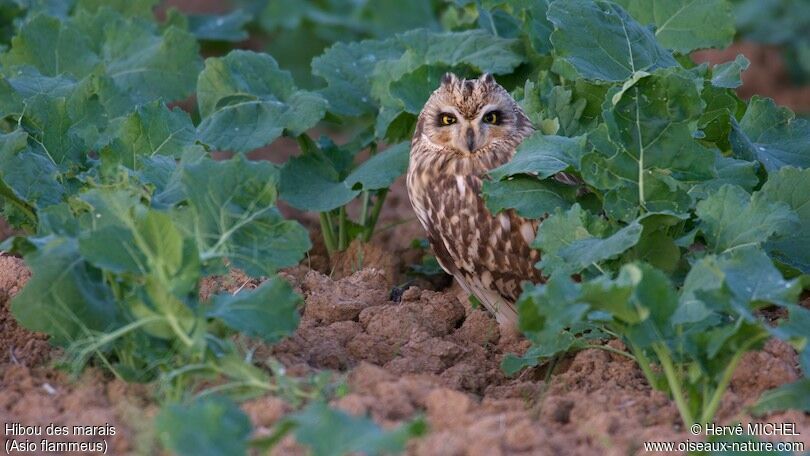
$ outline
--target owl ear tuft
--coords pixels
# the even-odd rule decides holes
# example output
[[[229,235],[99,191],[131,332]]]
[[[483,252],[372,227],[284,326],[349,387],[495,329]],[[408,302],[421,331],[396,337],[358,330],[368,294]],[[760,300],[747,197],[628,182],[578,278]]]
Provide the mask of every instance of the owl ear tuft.
[[[491,84],[495,83],[495,80],[491,73],[485,73],[478,79],[483,83],[487,84]]]
[[[455,74],[451,72],[446,72],[443,76],[441,80],[442,85],[447,86],[455,84],[458,80],[458,78]]]

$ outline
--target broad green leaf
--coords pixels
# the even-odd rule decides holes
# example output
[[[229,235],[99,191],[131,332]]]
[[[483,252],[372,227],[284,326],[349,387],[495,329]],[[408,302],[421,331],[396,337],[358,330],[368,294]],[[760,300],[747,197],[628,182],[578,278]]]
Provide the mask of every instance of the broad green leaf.
[[[603,0],[567,0],[553,2],[548,9],[548,18],[554,25],[555,29],[550,38],[553,45],[555,54],[571,65],[583,78],[601,81],[614,82],[624,81],[638,71],[650,71],[660,68],[677,66],[676,62],[669,52],[659,44],[651,31],[637,22],[622,8],[614,3]]]
[[[71,22],[66,23],[57,18],[45,15],[37,15],[29,21],[22,25],[18,33],[12,40],[10,50],[0,57],[0,62],[7,67],[16,67],[26,65],[34,66],[42,74],[48,76],[57,76],[64,73],[77,77],[82,77],[90,73],[100,62],[100,57],[93,51],[95,47],[88,37],[84,35]]]
[[[544,221],[532,246],[542,251],[541,260],[536,266],[548,275],[562,274],[567,275],[577,273],[592,265],[598,267],[599,263],[618,256],[638,243],[643,229],[642,225],[635,221],[609,235],[600,236],[594,229],[589,219],[593,217],[576,204],[565,212],[558,210]]]
[[[707,240],[711,251],[720,252],[748,245],[759,245],[767,241],[771,236],[788,234],[798,228],[798,218],[786,203],[768,201],[756,192],[753,197],[740,187],[733,185],[724,185],[716,192],[697,204],[696,213],[700,219],[700,228]]]
[[[698,122],[698,128],[702,135],[701,140],[706,142],[713,143],[720,149],[724,151],[731,150],[731,144],[729,140],[732,126],[732,119],[742,115],[746,107],[745,103],[740,100],[732,90],[720,88],[706,84],[702,93],[702,97],[706,104],[704,111]]]
[[[693,138],[690,125],[700,116],[703,105],[696,82],[690,73],[676,69],[659,71],[641,79],[631,87],[627,88],[618,100],[613,95],[619,92],[619,87],[611,89],[606,96],[603,114],[608,129],[594,129],[588,138],[596,149],[582,158],[582,174],[586,181],[597,188],[607,190],[604,207],[612,217],[628,221],[636,217],[639,211],[682,213],[693,204],[688,191],[695,183],[715,177],[715,152],[704,147]]]
[[[319,212],[328,211],[344,205],[350,201],[359,194],[359,190],[353,190],[341,178],[340,174],[335,168],[333,163],[322,153],[309,153],[296,157],[294,157],[287,161],[282,169],[279,189],[282,199],[290,205],[299,209]]]
[[[404,142],[391,146],[382,152],[375,155],[364,162],[353,171],[349,175],[345,180],[345,184],[351,189],[356,190],[373,190],[387,188],[400,176],[406,171],[408,164],[410,148],[410,143]]]
[[[498,180],[508,176],[519,174],[531,174],[540,179],[544,179],[569,168],[578,169],[580,160],[585,151],[585,137],[578,137],[570,138],[559,136],[548,136],[537,131],[519,145],[512,159],[507,163],[489,172],[492,178]]]
[[[576,188],[550,180],[541,180],[528,176],[517,176],[501,181],[485,181],[482,190],[486,205],[489,211],[494,214],[503,210],[512,208],[516,210],[519,215],[530,218],[539,218],[552,213],[557,209],[568,209],[574,201],[576,194]]]
[[[86,262],[79,253],[77,243],[74,239],[64,238],[56,238],[34,251],[25,258],[26,264],[32,271],[32,276],[25,288],[11,300],[11,312],[20,324],[32,331],[42,332],[50,335],[53,343],[63,345],[86,336],[88,331],[107,331],[119,326],[121,319],[120,308],[114,305],[112,293],[102,279],[101,272]]]
[[[326,101],[317,94],[297,89],[289,72],[281,70],[271,56],[250,51],[234,50],[224,57],[207,59],[204,70],[200,73],[197,86],[198,104],[203,119],[198,128],[201,141],[220,149],[246,152],[270,143],[280,136],[286,128],[295,136],[303,133],[320,121],[326,111]]]
[[[146,102],[161,98],[172,100],[183,98],[191,92],[200,64],[196,40],[188,33],[175,27],[169,27],[161,32],[153,22],[134,17],[129,17],[110,9],[102,8],[89,13],[86,9],[70,19],[60,20],[46,15],[37,15],[23,25],[18,35],[12,41],[11,50],[0,57],[0,62],[8,68],[32,66],[45,76],[54,77],[64,74],[80,79],[99,71],[108,76],[121,91],[139,102]]]
[[[580,300],[581,286],[563,276],[554,276],[545,285],[527,285],[517,303],[520,329],[532,342],[532,346],[520,357],[510,355],[504,358],[501,367],[507,375],[512,375],[524,367],[537,365],[539,361],[570,350],[587,346],[586,339],[593,333],[599,337],[585,318],[589,306]]]
[[[759,160],[769,172],[775,171],[785,166],[793,166],[801,168],[810,168],[810,122],[804,119],[796,119],[794,114],[788,108],[778,107],[771,99],[754,96],[751,100],[745,113],[739,124],[733,122],[731,141],[735,155],[746,160]]]
[[[749,67],[750,62],[744,55],[740,54],[732,61],[717,65],[712,70],[711,82],[713,86],[724,88],[736,88],[742,85],[741,73]]]
[[[425,424],[420,420],[404,424],[392,431],[385,431],[369,418],[355,417],[329,407],[321,402],[314,402],[301,411],[286,417],[285,421],[292,424],[296,440],[300,443],[309,447],[314,456],[340,456],[350,453],[360,453],[368,455],[390,454],[402,451],[408,439],[425,433]]]
[[[232,400],[218,396],[204,396],[188,404],[171,404],[164,407],[156,418],[155,424],[158,435],[164,444],[174,452],[184,456],[199,455],[210,456],[247,454],[248,439],[251,432],[251,424],[249,418]]]
[[[235,9],[227,14],[219,15],[192,15],[188,16],[188,23],[189,29],[194,36],[200,40],[216,41],[239,42],[248,39],[248,33],[244,27],[254,18],[251,14],[241,9]]]
[[[734,314],[750,321],[756,321],[752,312],[766,304],[789,306],[795,303],[801,290],[800,284],[795,280],[786,281],[764,252],[752,246],[745,246],[718,256],[710,255],[703,258],[693,265],[685,280],[680,300],[679,308],[672,321],[677,323],[705,321],[712,313]]]
[[[134,170],[139,169],[137,162],[140,158],[158,155],[165,155],[175,158],[180,158],[185,150],[193,146],[196,141],[196,131],[188,114],[179,108],[169,109],[162,103],[157,101],[140,106],[120,123],[111,135],[114,139],[110,146],[112,152],[117,158],[120,163]]]
[[[669,49],[685,54],[698,49],[709,48],[724,48],[731,44],[735,34],[734,21],[730,3],[725,0],[707,0],[703,1],[689,0],[617,0],[637,20],[643,24],[651,24],[655,26],[655,36],[660,44]]]
[[[207,312],[208,316],[220,319],[233,329],[250,336],[259,337],[270,343],[277,341],[293,332],[297,328],[299,319],[298,308],[301,298],[295,294],[287,282],[277,276],[265,282],[256,289],[243,291],[235,294],[219,294],[214,296],[211,309]]]
[[[384,41],[374,40],[346,43],[338,42],[312,61],[312,74],[319,76],[327,81],[327,87],[320,92],[329,102],[329,110],[336,114],[351,116],[356,116],[375,113],[377,109],[376,104],[371,95],[371,79],[376,65],[380,62],[397,58],[402,54],[402,49],[393,38]]]
[[[18,130],[11,133],[0,136],[0,182],[9,188],[13,195],[35,207],[42,208],[61,202],[66,191],[62,183],[57,180],[59,173],[57,166],[38,144],[29,145],[29,136],[23,132]]]
[[[759,179],[756,173],[760,165],[756,162],[752,162],[744,160],[739,160],[729,157],[725,157],[718,152],[716,156],[715,166],[718,176],[715,178],[700,183],[695,186],[688,192],[696,198],[704,199],[715,193],[722,187],[726,185],[733,185],[744,189],[745,191],[750,192],[759,184]]]
[[[63,171],[75,166],[86,159],[86,146],[80,137],[75,127],[75,121],[71,118],[68,108],[68,104],[65,98],[52,98],[45,95],[37,95],[26,101],[26,113],[25,118],[28,122],[28,128],[33,141],[38,142],[46,156]]]
[[[226,258],[234,266],[253,276],[270,275],[278,269],[296,264],[310,247],[308,233],[296,222],[283,219],[276,208],[278,169],[268,162],[252,162],[238,156],[227,161],[219,162],[207,159],[185,166],[182,171],[182,183],[189,202],[188,214],[180,214],[185,217],[187,234],[196,237],[202,261],[216,265]]]
[[[810,412],[810,378],[806,377],[792,383],[786,384],[771,390],[764,392],[751,412],[757,415],[761,415],[777,411],[788,410],[800,410],[806,412]]]
[[[810,273],[810,232],[807,228],[810,224],[810,169],[801,170],[790,167],[784,167],[778,172],[772,173],[767,181],[758,194],[764,200],[770,202],[779,202],[787,204],[798,216],[798,228],[790,232],[782,233],[766,243],[766,249],[777,259],[806,273]]]

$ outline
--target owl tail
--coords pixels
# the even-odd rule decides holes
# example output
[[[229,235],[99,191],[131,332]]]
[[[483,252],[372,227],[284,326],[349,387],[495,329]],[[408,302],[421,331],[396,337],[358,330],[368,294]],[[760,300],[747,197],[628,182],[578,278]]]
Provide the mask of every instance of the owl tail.
[[[500,326],[514,332],[518,325],[518,317],[517,310],[514,304],[502,296],[501,294],[474,281],[469,282],[463,278],[456,276],[456,280],[466,293],[463,299],[466,300],[468,296],[472,295],[490,312],[495,316]]]

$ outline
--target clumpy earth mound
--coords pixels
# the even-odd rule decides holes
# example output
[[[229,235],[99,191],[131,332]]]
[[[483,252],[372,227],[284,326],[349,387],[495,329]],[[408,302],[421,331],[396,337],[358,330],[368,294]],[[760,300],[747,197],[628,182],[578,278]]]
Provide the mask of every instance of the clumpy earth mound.
[[[301,265],[281,273],[305,299],[300,327],[291,336],[271,347],[262,347],[253,354],[258,361],[271,356],[283,364],[289,375],[307,375],[323,370],[335,371],[335,378],[345,377],[348,392],[332,400],[332,405],[351,414],[369,416],[387,429],[423,415],[429,426],[428,435],[408,442],[407,453],[415,455],[590,454],[624,455],[642,452],[644,441],[683,441],[697,438],[683,431],[677,410],[665,394],[651,389],[633,360],[601,349],[589,349],[567,356],[554,365],[527,369],[510,379],[498,367],[506,353],[523,353],[529,343],[513,333],[502,333],[494,319],[483,310],[471,308],[457,287],[436,291],[410,287],[393,301],[391,273],[372,264],[355,272],[345,271],[330,277]],[[20,259],[0,256],[0,420],[43,425],[48,423],[114,425],[118,434],[108,440],[113,454],[156,453],[151,421],[157,410],[149,396],[152,386],[127,384],[92,367],[76,380],[50,365],[61,353],[48,345],[47,338],[19,327],[9,312],[9,298],[19,291],[30,275]],[[763,391],[797,379],[800,375],[795,351],[789,346],[773,339],[761,350],[744,356],[718,413],[717,422],[794,422],[806,447],[810,447],[810,417],[799,412],[785,412],[754,420],[745,410]],[[294,409],[281,398],[268,395],[242,403],[259,437],[270,434],[275,424]],[[226,276],[206,279],[201,285],[201,295],[254,288],[261,282],[234,270]],[[308,454],[289,434],[273,451],[273,455]],[[619,341],[610,341],[612,348],[625,349]]]
[[[459,454],[630,454],[642,451],[643,441],[683,441],[696,438],[682,430],[677,409],[665,394],[650,388],[639,368],[628,358],[599,349],[584,350],[565,358],[548,373],[548,366],[525,370],[514,378],[507,378],[500,369],[500,362],[507,353],[523,353],[529,342],[510,334],[503,334],[490,314],[466,305],[455,288],[437,292],[411,287],[402,294],[400,302],[391,301],[390,283],[383,271],[368,267],[338,281],[315,271],[286,276],[303,295],[306,302],[300,327],[293,335],[272,348],[272,355],[296,373],[310,373],[320,369],[345,370],[350,393],[333,401],[333,405],[352,414],[372,416],[379,424],[390,427],[424,413],[431,430],[427,436],[410,442],[407,452],[418,455]],[[803,434],[797,437],[810,446],[810,419],[802,413],[788,412],[754,420],[744,411],[763,391],[800,378],[795,351],[784,343],[772,339],[761,351],[746,354],[735,374],[716,421],[795,422]],[[256,416],[257,404],[267,404],[268,414],[257,424],[267,430],[284,413],[283,406],[260,399],[245,406]],[[300,451],[289,438],[278,450],[279,454]],[[611,341],[613,348],[624,349],[619,341]]]
[[[51,347],[45,335],[34,333],[19,326],[9,311],[10,298],[20,291],[31,276],[21,259],[0,255],[0,423],[18,423],[24,426],[42,426],[42,436],[18,437],[4,435],[4,440],[11,438],[20,442],[26,439],[37,442],[44,438],[61,442],[99,442],[105,438],[108,445],[108,454],[153,453],[150,420],[158,410],[148,402],[147,388],[142,385],[129,384],[111,377],[94,368],[89,368],[77,379],[72,379],[65,373],[50,366],[49,362],[58,358],[60,351]],[[58,426],[115,426],[115,436],[46,436],[46,427],[52,423]]]

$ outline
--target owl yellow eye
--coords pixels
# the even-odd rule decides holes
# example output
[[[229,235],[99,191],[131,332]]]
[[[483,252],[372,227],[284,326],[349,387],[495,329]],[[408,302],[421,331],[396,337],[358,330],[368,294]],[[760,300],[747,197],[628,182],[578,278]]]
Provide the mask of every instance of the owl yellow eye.
[[[456,117],[451,114],[448,114],[444,113],[440,115],[440,124],[443,126],[448,126],[453,124],[457,121]]]
[[[490,111],[484,115],[482,119],[484,123],[496,125],[500,123],[501,119],[500,117],[500,113],[497,111]]]

